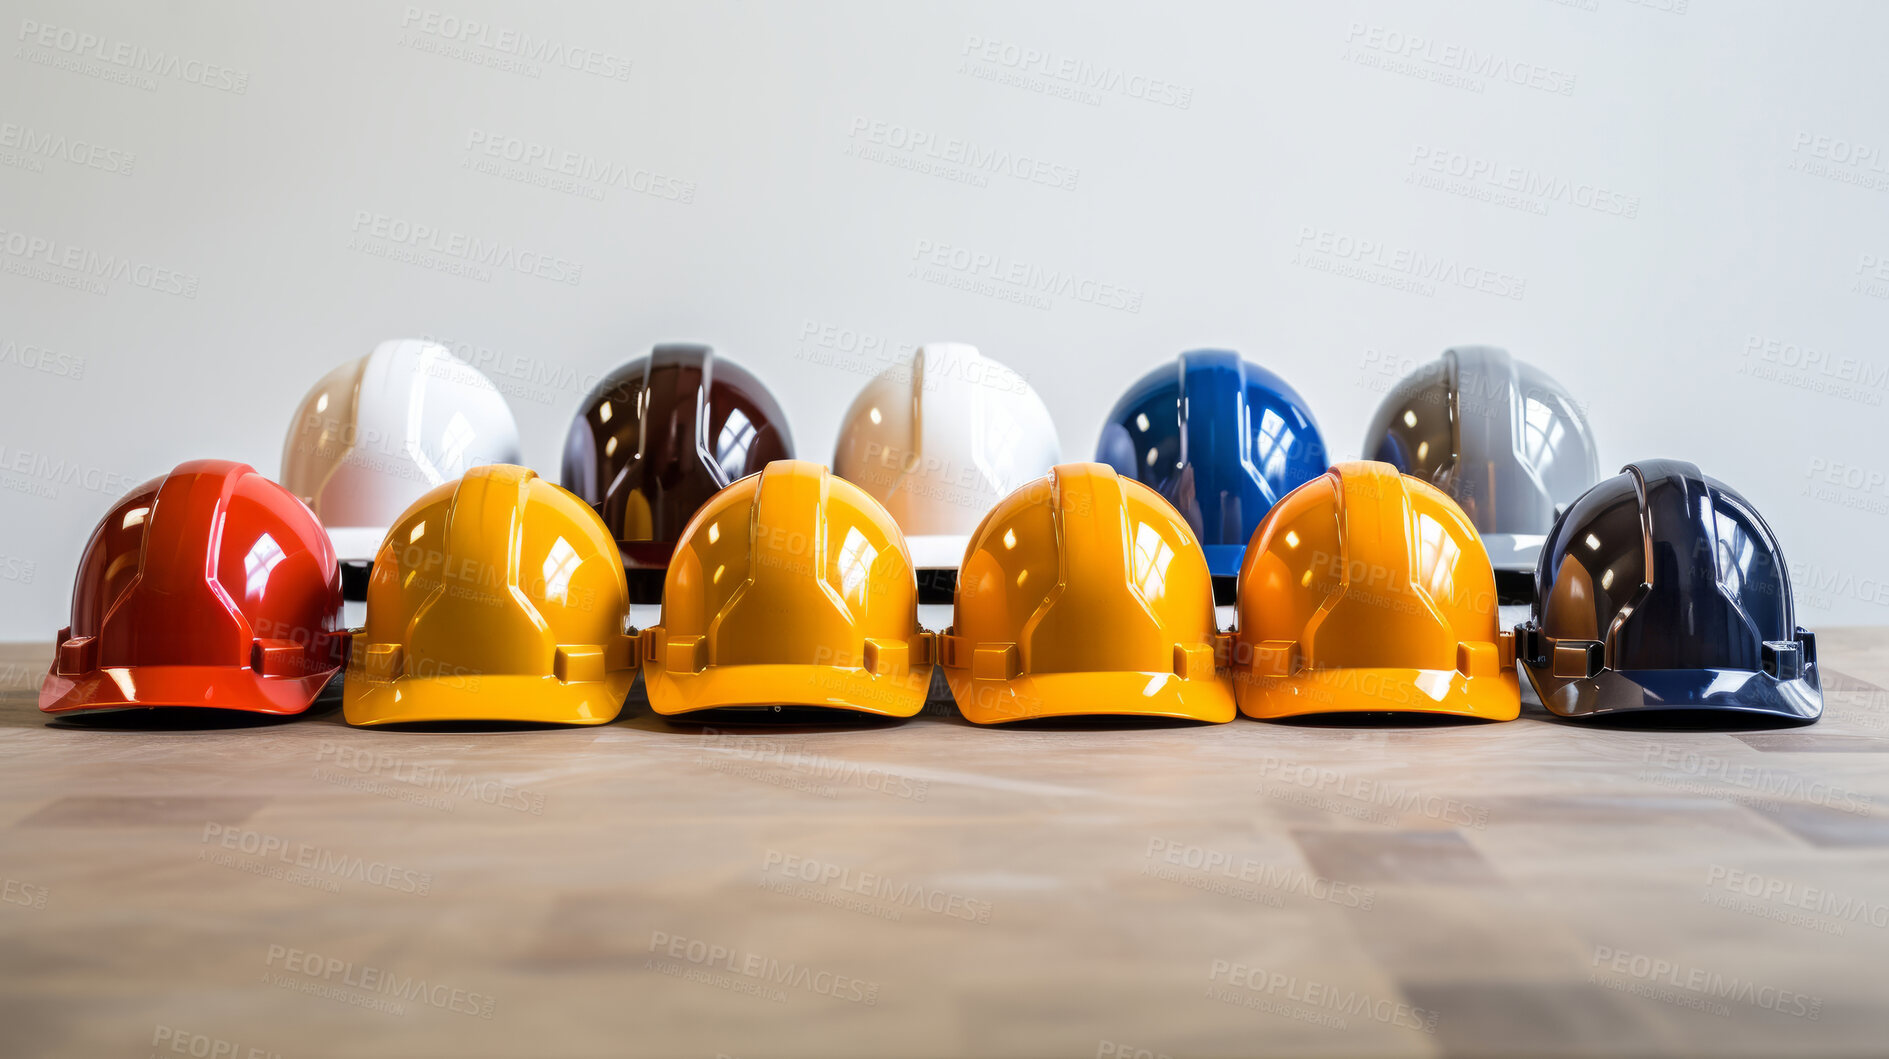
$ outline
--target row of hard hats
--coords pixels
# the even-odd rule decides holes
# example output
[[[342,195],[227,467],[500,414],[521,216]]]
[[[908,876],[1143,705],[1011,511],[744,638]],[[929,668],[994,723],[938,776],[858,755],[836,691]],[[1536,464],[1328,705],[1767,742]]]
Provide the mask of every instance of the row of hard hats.
[[[780,459],[710,495],[681,530],[665,574],[661,624],[637,632],[615,534],[590,504],[517,465],[484,465],[426,492],[395,520],[376,550],[363,629],[343,631],[339,562],[319,521],[293,494],[238,463],[198,460],[134,490],[106,516],[82,556],[72,613],[40,695],[43,711],[186,705],[293,714],[305,710],[345,660],[344,713],[350,723],[494,720],[598,724],[615,718],[641,667],[651,707],[666,716],[722,707],[826,706],[904,718],[920,711],[938,664],[964,717],[979,724],[1078,714],[1132,714],[1214,721],[1356,711],[1410,711],[1507,721],[1519,715],[1518,658],[1545,706],[1561,716],[1712,707],[1809,723],[1822,712],[1813,636],[1794,624],[1788,577],[1771,531],[1738,493],[1680,461],[1640,462],[1587,491],[1557,518],[1537,561],[1534,616],[1514,631],[1500,628],[1494,568],[1471,518],[1447,494],[1382,462],[1339,463],[1270,505],[1240,563],[1235,627],[1217,627],[1208,552],[1179,510],[1151,488],[1098,463],[1059,465],[1002,498],[975,526],[959,565],[952,626],[934,634],[918,624],[916,571],[900,525],[870,493],[813,463]]]
[[[664,345],[608,374],[583,401],[566,436],[560,483],[598,509],[620,546],[637,600],[650,603],[682,529],[714,492],[776,460],[795,457],[793,440],[780,406],[757,377],[703,345]],[[948,586],[970,532],[1001,497],[1061,461],[1061,447],[1047,407],[1023,377],[967,345],[933,342],[871,379],[844,415],[831,467],[885,505],[904,533],[922,577],[921,593]],[[1461,505],[1484,536],[1507,595],[1524,600],[1535,551],[1558,511],[1598,479],[1597,453],[1582,408],[1551,378],[1495,348],[1456,348],[1395,383],[1371,423],[1363,453],[1440,487]],[[518,429],[502,396],[482,374],[434,343],[391,341],[329,374],[303,399],[284,448],[282,482],[321,516],[343,561],[369,559],[387,526],[421,493],[484,463],[521,463]],[[1123,395],[1106,420],[1094,459],[1153,488],[1176,507],[1206,550],[1211,573],[1230,581],[1258,522],[1281,496],[1327,469],[1328,455],[1311,411],[1299,394],[1275,374],[1228,351],[1195,351],[1147,374]]]

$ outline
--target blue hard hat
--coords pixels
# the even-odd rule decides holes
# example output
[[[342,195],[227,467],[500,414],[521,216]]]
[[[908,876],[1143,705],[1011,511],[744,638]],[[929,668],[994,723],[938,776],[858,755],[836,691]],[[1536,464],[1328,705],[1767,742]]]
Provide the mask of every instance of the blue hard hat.
[[[1773,531],[1741,495],[1686,461],[1650,460],[1632,464],[1588,490],[1558,517],[1539,553],[1532,618],[1518,629],[1518,655],[1543,704],[1556,715],[1582,718],[1633,711],[1723,709],[1806,725],[1820,718],[1823,702],[1814,635],[1796,625],[1789,572]]]
[[[1279,376],[1231,351],[1200,350],[1183,353],[1176,362],[1150,371],[1120,398],[1105,421],[1095,458],[1157,490],[1178,509],[1205,548],[1211,573],[1217,577],[1236,577],[1248,541],[1269,508],[1288,492],[1327,470],[1327,454],[1319,430],[1304,399]]]

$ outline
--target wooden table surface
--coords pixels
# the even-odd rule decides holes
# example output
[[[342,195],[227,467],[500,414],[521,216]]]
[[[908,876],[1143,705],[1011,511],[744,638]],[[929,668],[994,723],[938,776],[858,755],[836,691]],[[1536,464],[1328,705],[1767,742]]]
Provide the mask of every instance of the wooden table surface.
[[[0,1054],[86,1056],[1044,1055],[1067,1056],[1563,1054],[1884,1055],[1889,1040],[1889,629],[1828,629],[1820,632],[1828,700],[1823,722],[1801,730],[1671,731],[1570,726],[1529,705],[1517,723],[1436,727],[1078,723],[985,730],[961,722],[942,695],[910,722],[751,723],[709,730],[653,717],[638,690],[618,723],[592,729],[350,730],[333,706],[294,721],[189,727],[148,715],[51,722],[35,708],[46,645],[4,648],[0,668]]]

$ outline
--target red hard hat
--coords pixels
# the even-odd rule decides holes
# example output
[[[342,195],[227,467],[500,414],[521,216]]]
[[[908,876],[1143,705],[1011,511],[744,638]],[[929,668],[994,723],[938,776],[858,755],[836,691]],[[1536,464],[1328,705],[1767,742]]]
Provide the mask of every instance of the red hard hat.
[[[346,655],[339,570],[331,543],[312,511],[289,491],[239,462],[203,460],[183,463],[169,474],[141,485],[116,504],[95,530],[82,556],[74,587],[71,624],[59,633],[57,657],[41,688],[40,709],[47,712],[142,707],[207,707],[286,715],[306,711]]]

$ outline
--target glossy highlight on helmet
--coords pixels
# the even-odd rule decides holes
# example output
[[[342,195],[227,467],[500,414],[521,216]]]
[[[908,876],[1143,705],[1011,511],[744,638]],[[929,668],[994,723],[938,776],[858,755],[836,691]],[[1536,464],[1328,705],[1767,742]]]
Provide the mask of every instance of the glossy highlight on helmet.
[[[785,415],[771,393],[754,375],[706,345],[666,344],[611,371],[583,400],[567,434],[560,479],[565,487],[598,510],[619,545],[625,564],[632,569],[663,570],[685,527],[708,499],[731,482],[757,472],[770,461],[793,458],[794,446]]]
[[[394,523],[377,553],[368,589],[366,625],[355,634],[344,688],[344,717],[353,725],[451,721],[539,722],[594,726],[615,719],[634,681],[638,659],[625,577],[614,542],[597,514],[581,500],[523,467],[489,464],[426,493]]]
[[[1442,492],[1381,462],[1343,462],[1281,499],[1256,531],[1239,576],[1237,639],[1233,649],[1234,683],[1241,711],[1252,717],[1270,719],[1322,713],[1411,712],[1506,720],[1519,716],[1519,681],[1514,671],[1514,636],[1499,626],[1494,573],[1467,514]]]
[[[1796,724],[1809,724],[1821,717],[1823,698],[1814,635],[1796,625],[1789,570],[1773,531],[1742,495],[1683,460],[1649,460],[1632,463],[1579,498],[1555,523],[1536,568],[1537,595],[1531,619],[1518,629],[1523,666],[1543,704],[1558,716],[1580,718],[1663,710],[1716,710]]]
[[[369,354],[336,367],[307,392],[289,428],[282,455],[282,484],[308,504],[326,527],[342,561],[371,559],[389,525],[423,494],[481,464],[521,461],[518,427],[504,398],[483,374],[435,342],[409,339],[382,342]]]
[[[1043,474],[1061,460],[1061,448],[1050,412],[1023,376],[966,344],[933,342],[918,348],[909,359],[888,367],[865,386],[842,418],[833,464],[834,473],[858,485],[886,507],[904,532],[907,546],[919,568],[956,570],[971,533],[989,509],[1016,487]]]
[[[1532,572],[1537,551],[1558,512],[1598,480],[1598,450],[1583,408],[1562,385],[1539,369],[1494,346],[1466,346],[1447,349],[1440,359],[1422,366],[1396,383],[1380,404],[1367,430],[1363,450],[1366,458],[1387,463],[1442,490],[1461,506],[1478,530],[1498,571]]]
[[[75,581],[70,625],[57,635],[57,655],[40,689],[39,708],[49,713],[143,707],[203,707],[282,715],[304,713],[340,666],[346,643],[338,565],[330,541],[312,512],[294,495],[241,462],[197,459],[136,488],[106,513],[84,549]]]
[[[943,637],[942,663],[959,711],[971,722],[990,725],[1059,715],[1137,715],[1224,722],[1234,717],[1234,700],[1223,667],[1228,641],[1215,627],[1212,582],[1205,554],[1186,520],[1154,490],[1101,463],[1062,464],[1001,500],[977,528],[960,568],[952,628]]]
[[[1280,497],[1326,469],[1328,453],[1305,399],[1277,375],[1229,350],[1194,350],[1148,373],[1123,395],[1106,418],[1095,459],[1154,489],[1178,510],[1200,542],[1214,576],[1231,577],[1238,572],[1244,548],[1261,519]]]
[[[911,717],[923,707],[932,672],[932,638],[917,621],[915,572],[897,525],[888,512],[860,488],[811,462],[782,460],[727,486],[703,505],[681,535],[666,576],[661,625],[643,631],[645,684],[651,706],[658,714],[675,715],[728,707],[815,706],[895,717]]]

